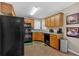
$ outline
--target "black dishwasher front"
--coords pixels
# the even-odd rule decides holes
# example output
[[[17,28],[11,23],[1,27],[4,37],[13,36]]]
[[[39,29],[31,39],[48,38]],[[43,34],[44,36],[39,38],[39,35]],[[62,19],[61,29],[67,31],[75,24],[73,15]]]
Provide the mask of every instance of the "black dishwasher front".
[[[50,45],[50,38],[48,33],[44,33],[44,42],[46,45]]]

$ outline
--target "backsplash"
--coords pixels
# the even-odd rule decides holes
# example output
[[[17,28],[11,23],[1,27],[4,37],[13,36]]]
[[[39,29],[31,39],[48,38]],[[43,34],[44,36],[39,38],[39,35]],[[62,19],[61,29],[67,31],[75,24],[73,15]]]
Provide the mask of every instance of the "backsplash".
[[[51,27],[49,28],[48,29],[48,30],[52,29],[53,31],[53,33],[56,33],[60,30],[58,29],[62,29],[62,34],[63,32],[63,27],[52,27],[54,28]]]

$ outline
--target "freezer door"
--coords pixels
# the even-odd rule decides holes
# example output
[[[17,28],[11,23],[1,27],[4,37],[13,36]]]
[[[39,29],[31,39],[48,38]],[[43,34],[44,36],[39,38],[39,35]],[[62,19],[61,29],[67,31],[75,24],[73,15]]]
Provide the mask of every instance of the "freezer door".
[[[24,40],[23,42],[24,38],[23,35],[24,37],[23,33],[24,29],[23,28],[23,18],[16,17],[8,16],[2,16],[2,20],[3,26],[2,24],[3,30],[3,37],[4,35],[3,42],[3,55],[6,56],[6,55],[11,56],[9,55],[14,56],[19,56],[24,54],[23,50],[24,52]]]
[[[2,46],[2,37],[3,39],[2,34],[2,25],[1,16],[0,19],[0,57],[2,54],[2,49],[3,51]]]

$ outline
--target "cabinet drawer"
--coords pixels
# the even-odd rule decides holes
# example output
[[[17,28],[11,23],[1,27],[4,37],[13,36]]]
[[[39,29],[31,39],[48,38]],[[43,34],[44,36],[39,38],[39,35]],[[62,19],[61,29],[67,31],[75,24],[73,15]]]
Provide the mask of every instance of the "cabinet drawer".
[[[52,39],[57,38],[57,36],[56,36],[52,37],[49,38]]]

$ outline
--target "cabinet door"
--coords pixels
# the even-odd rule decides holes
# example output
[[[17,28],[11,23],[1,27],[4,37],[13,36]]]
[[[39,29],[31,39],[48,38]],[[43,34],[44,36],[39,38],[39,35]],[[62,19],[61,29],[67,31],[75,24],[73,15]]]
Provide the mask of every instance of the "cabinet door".
[[[59,15],[55,15],[55,26],[59,26]]]
[[[34,19],[24,19],[24,23],[31,23],[32,28],[34,28]]]
[[[54,48],[59,49],[59,39],[56,38],[55,43],[55,44]]]
[[[51,22],[50,19],[51,18],[46,18],[45,22],[45,26],[48,27],[50,27],[51,24],[49,23]]]
[[[1,2],[0,3],[0,12],[4,15],[12,16],[16,16],[16,14],[12,5],[7,3]]]
[[[38,32],[37,37],[38,37],[37,40],[40,41],[41,39],[41,32]]]
[[[35,32],[35,40],[39,40],[38,39],[39,35],[38,37],[38,32]]]
[[[56,39],[56,35],[53,35],[53,43],[54,43],[53,47],[56,48],[56,42],[57,44]]]
[[[33,40],[39,40],[39,33],[37,32],[33,32]]]
[[[61,13],[56,15],[55,16],[55,26],[63,26],[63,14]]]
[[[52,34],[50,34],[50,46],[54,47],[55,43],[54,42],[54,35]]]
[[[35,38],[35,32],[33,32],[32,35],[32,39],[34,42]]]
[[[48,24],[47,26],[48,22],[47,17],[45,20],[45,25],[47,28]]]
[[[64,19],[64,14],[62,12],[60,15],[60,19],[59,23],[60,21],[60,26],[63,26],[64,21],[63,23]]]
[[[1,2],[1,11],[4,12],[8,13],[12,13],[12,5],[10,4]]]
[[[53,47],[55,46],[54,39],[55,38],[50,38],[50,46]]]
[[[32,36],[33,40],[43,41],[42,40],[42,32],[33,32]]]
[[[32,28],[34,28],[34,19],[29,19],[29,21],[27,22],[31,23]]]
[[[38,32],[33,32],[32,36],[33,40],[38,40],[39,36]]]
[[[33,40],[42,41],[44,42],[44,33],[42,32],[33,32],[32,37]]]
[[[41,41],[44,42],[44,33],[42,31],[41,36]]]
[[[44,33],[43,32],[39,32],[39,41],[45,42],[44,41]]]
[[[54,48],[59,49],[59,38],[58,37],[60,36],[56,35],[54,36],[55,40],[55,42],[54,40],[55,44]]]
[[[28,23],[28,19],[24,19],[24,23]]]
[[[38,40],[39,42],[40,38],[40,32],[35,32],[35,40]]]
[[[51,27],[54,27],[54,17],[55,16],[51,17],[51,21],[50,24],[51,22]]]
[[[38,36],[37,34],[38,38],[39,41],[44,41],[44,36],[42,32],[38,32]]]
[[[50,37],[50,46],[51,46],[56,49],[59,49],[59,40],[57,36],[58,35],[55,35],[51,34]]]
[[[42,41],[41,40],[42,35],[41,37],[42,33],[40,32],[39,31],[37,37],[38,35],[38,41]]]

